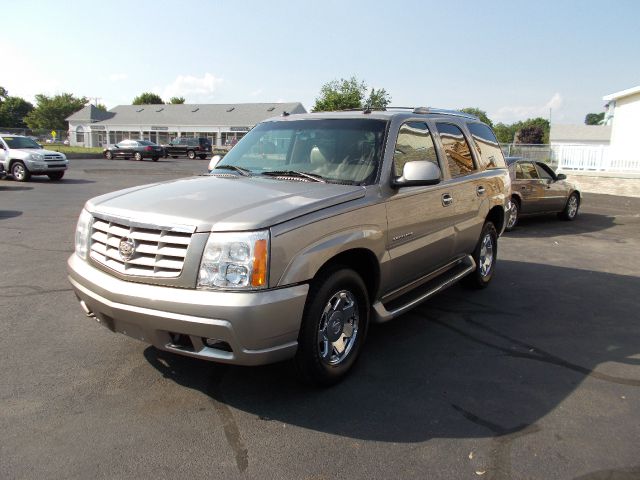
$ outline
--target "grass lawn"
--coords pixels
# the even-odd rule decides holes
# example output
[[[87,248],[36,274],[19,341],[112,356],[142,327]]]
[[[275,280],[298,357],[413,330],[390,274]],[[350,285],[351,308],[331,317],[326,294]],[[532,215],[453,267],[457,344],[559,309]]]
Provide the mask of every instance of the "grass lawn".
[[[104,148],[100,147],[94,147],[90,148],[84,147],[70,146],[53,144],[44,144],[43,148],[50,150],[55,151],[66,154],[70,153],[85,154],[101,154]]]

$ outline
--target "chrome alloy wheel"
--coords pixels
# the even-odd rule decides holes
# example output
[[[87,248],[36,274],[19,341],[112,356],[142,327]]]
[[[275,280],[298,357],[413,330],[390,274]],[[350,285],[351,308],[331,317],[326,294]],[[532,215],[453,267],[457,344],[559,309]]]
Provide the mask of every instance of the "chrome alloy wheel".
[[[509,229],[513,228],[517,221],[518,217],[518,205],[513,201],[510,202],[509,211],[509,217],[507,223],[507,227],[505,228]]]
[[[567,207],[567,212],[566,214],[569,219],[573,218],[576,216],[578,208],[578,200],[576,195],[572,195],[569,199]]]
[[[26,175],[26,167],[21,163],[17,163],[13,166],[12,171],[12,173],[14,177],[17,181],[22,181],[25,179]]]
[[[322,313],[318,330],[318,344],[319,354],[323,362],[329,365],[338,365],[346,359],[354,346],[358,335],[359,313],[356,298],[352,291],[342,290],[333,295],[327,303]]]
[[[479,270],[482,277],[487,277],[490,273],[493,265],[494,257],[494,248],[492,239],[491,235],[487,233],[482,240],[479,257]]]

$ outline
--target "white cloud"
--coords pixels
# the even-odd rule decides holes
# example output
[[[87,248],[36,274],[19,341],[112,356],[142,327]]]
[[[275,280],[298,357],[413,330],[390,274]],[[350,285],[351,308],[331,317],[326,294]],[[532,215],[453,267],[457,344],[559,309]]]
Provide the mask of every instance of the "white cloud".
[[[495,112],[489,115],[494,122],[498,122],[511,123],[515,121],[525,120],[529,118],[533,118],[537,117],[548,118],[551,110],[555,118],[556,112],[562,108],[564,102],[560,93],[555,93],[544,105],[510,106],[501,107]]]
[[[171,83],[163,87],[157,87],[153,89],[160,94],[163,99],[167,101],[172,97],[185,97],[188,103],[202,102],[212,100],[215,92],[219,84],[223,82],[223,79],[217,77],[210,73],[205,73],[204,77],[198,77],[187,75],[180,75]]]
[[[109,75],[109,79],[111,82],[115,82],[123,80],[126,80],[128,77],[128,75],[124,73],[117,73]]]

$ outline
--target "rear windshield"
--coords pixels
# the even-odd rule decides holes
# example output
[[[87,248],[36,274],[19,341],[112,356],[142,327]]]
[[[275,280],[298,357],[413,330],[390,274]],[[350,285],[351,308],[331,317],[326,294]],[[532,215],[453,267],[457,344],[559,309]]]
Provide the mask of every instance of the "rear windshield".
[[[258,125],[240,140],[220,162],[219,166],[228,165],[241,167],[257,174],[273,171],[295,171],[322,177],[327,182],[367,185],[375,182],[381,162],[383,145],[387,122],[382,120],[372,119],[312,119],[294,121],[266,122]]]

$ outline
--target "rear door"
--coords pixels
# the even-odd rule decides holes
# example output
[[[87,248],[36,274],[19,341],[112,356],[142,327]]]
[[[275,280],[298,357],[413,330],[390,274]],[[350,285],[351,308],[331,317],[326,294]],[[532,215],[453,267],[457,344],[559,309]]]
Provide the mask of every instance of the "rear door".
[[[477,160],[474,155],[470,142],[459,125],[449,121],[438,121],[436,125],[450,178],[447,182],[448,190],[453,206],[453,221],[456,232],[454,237],[455,243],[453,252],[455,256],[472,252],[478,242],[484,221],[484,216],[480,215],[481,205],[489,195],[489,179],[481,175]]]
[[[530,161],[520,161],[516,166],[516,170],[517,188],[522,198],[521,213],[537,213],[546,211],[545,202],[544,183],[539,177],[535,164]]]

